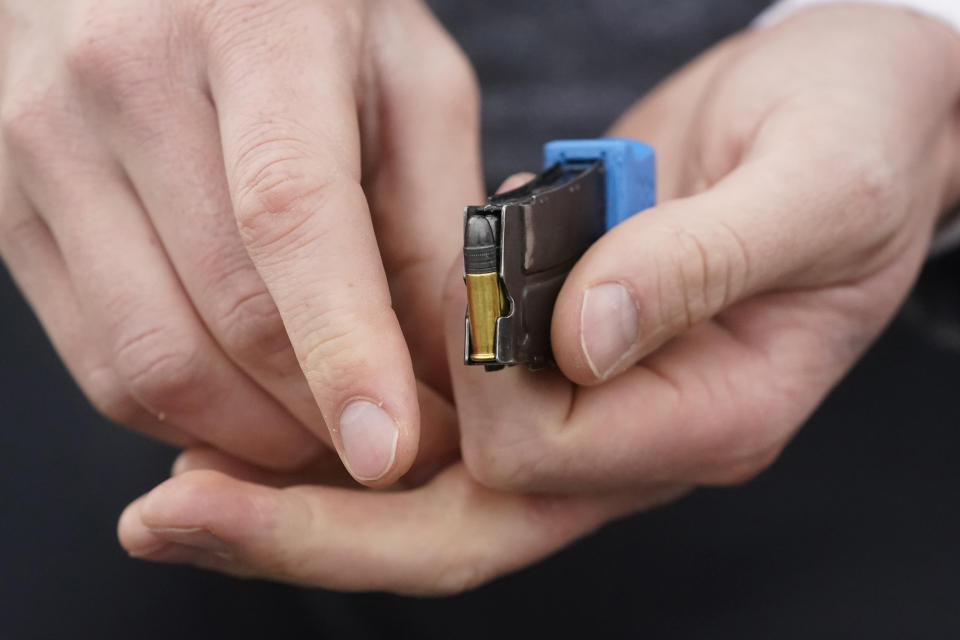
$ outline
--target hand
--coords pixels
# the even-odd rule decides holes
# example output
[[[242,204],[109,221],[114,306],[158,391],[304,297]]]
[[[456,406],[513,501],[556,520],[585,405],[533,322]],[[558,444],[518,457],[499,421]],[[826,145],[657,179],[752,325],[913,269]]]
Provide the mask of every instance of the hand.
[[[126,549],[144,557],[333,588],[442,593],[461,590],[538,559],[612,518],[674,498],[695,485],[741,483],[770,463],[797,427],[887,322],[908,290],[922,261],[939,214],[958,197],[954,111],[960,89],[960,39],[937,23],[897,10],[859,7],[812,10],[768,31],[744,34],[710,51],[667,82],[623,118],[612,132],[652,141],[661,156],[661,205],[622,224],[598,242],[578,264],[563,289],[554,315],[554,349],[564,373],[533,373],[517,368],[493,374],[462,366],[463,287],[457,267],[451,281],[446,325],[465,458],[422,487],[410,492],[364,493],[305,485],[271,488],[306,479],[263,476],[215,452],[186,452],[175,477],[131,505],[120,520],[119,535]]]
[[[652,141],[660,156],[662,204],[621,224],[599,240],[575,266],[559,295],[553,318],[551,342],[565,377],[511,370],[497,376],[457,368],[454,387],[462,435],[461,452],[472,474],[487,486],[516,491],[584,492],[663,485],[724,485],[745,482],[770,464],[813,410],[891,319],[915,280],[940,216],[960,199],[960,163],[957,110],[960,93],[960,38],[940,23],[905,11],[880,7],[835,7],[808,11],[777,27],[746,34],[718,47],[667,82],[617,122],[612,133]]]
[[[420,414],[417,377],[425,413],[443,413],[448,385],[443,346],[430,338],[440,313],[443,274],[456,249],[463,194],[479,191],[476,84],[465,58],[418,0],[260,0],[252,2],[90,0],[52,5],[24,0],[6,0],[0,14],[5,70],[2,87],[3,150],[0,154],[0,252],[75,378],[99,410],[117,421],[179,445],[209,443],[244,460],[275,469],[293,469],[322,454],[319,438],[335,446],[356,478],[373,485],[390,484],[409,468],[417,451]],[[456,442],[431,435],[438,450],[455,450]]]

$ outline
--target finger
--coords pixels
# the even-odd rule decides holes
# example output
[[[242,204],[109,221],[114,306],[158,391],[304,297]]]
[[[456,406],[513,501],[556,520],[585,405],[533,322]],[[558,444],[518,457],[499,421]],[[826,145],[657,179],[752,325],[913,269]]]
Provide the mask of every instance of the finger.
[[[463,363],[464,313],[467,303],[460,259],[451,266],[446,287],[445,333],[449,366],[452,374],[454,400],[461,437],[461,455],[472,477],[486,486],[498,489],[523,491],[541,488],[540,481],[545,475],[550,482],[556,481],[553,465],[542,471],[537,464],[541,457],[548,459],[550,455],[550,439],[564,432],[571,408],[577,399],[576,387],[555,370],[544,370],[533,374],[521,367],[511,367],[495,372],[487,372],[482,367],[468,366]],[[571,477],[569,484],[581,484],[581,477]],[[588,491],[591,487],[584,482],[579,491]]]
[[[119,112],[110,114],[103,126],[118,157],[124,165],[186,293],[217,344],[232,361],[308,429],[329,444],[331,440],[322,415],[305,380],[273,300],[250,259],[237,232],[225,176],[216,114],[206,95],[199,88],[192,93],[186,78],[177,83],[157,82],[158,91],[165,86],[179,87],[168,94],[117,91],[110,104]]]
[[[458,464],[421,489],[404,492],[363,492],[317,487],[297,487],[281,490],[245,483],[214,472],[192,472],[168,481],[126,510],[118,525],[120,541],[128,551],[146,559],[193,563],[231,572],[343,590],[381,590],[426,594],[457,593],[542,558],[615,516],[676,497],[681,490],[658,488],[637,496],[533,497],[495,492],[476,485]]]
[[[268,18],[223,26],[211,43],[211,90],[220,121],[224,158],[236,217],[246,249],[276,303],[303,370],[341,457],[356,479],[376,486],[392,483],[409,468],[416,454],[419,423],[415,384],[409,355],[394,312],[360,180],[359,146],[353,74],[343,62],[344,48],[351,48],[352,28],[324,4],[298,4],[296,15],[284,8],[270,13]],[[243,46],[253,38],[268,39],[271,56],[263,56],[264,46]],[[313,61],[309,72],[298,62]]]
[[[487,486],[513,491],[584,493],[663,484],[731,484],[746,481],[772,462],[792,434],[888,320],[890,315],[876,314],[873,304],[886,293],[838,286],[831,289],[791,294],[769,294],[743,303],[680,336],[616,378],[594,387],[576,387],[555,371],[530,372],[517,367],[492,374],[460,364],[454,375],[454,390],[462,437],[462,454],[472,476]],[[462,361],[462,299],[453,295],[447,322],[451,368]]]
[[[128,386],[131,395],[154,414],[188,430],[191,434],[248,460],[283,468],[298,466],[315,455],[319,444],[285,411],[224,357],[200,324],[156,242],[133,193],[113,185],[99,185],[95,201],[77,193],[71,201],[81,211],[69,221],[61,218],[53,225],[59,229],[58,240],[90,316],[101,326],[113,357],[113,365]],[[124,246],[102,241],[90,247],[92,238],[109,238],[112,233]]]
[[[319,484],[327,486],[358,487],[356,481],[347,473],[336,454],[331,450],[322,453],[307,465],[294,471],[283,473],[253,465],[216,449],[208,447],[194,447],[186,450],[177,457],[172,466],[171,475],[176,476],[193,471],[217,471],[236,479],[261,485],[276,487],[283,487],[304,484]]]
[[[665,203],[617,226],[591,247],[571,272],[556,302],[551,337],[558,364],[570,379],[581,384],[593,384],[619,374],[675,336],[699,324],[742,299],[783,287],[827,286],[853,281],[878,268],[901,248],[888,241],[897,230],[876,223],[876,209],[901,206],[895,193],[886,191],[886,180],[863,161],[820,142],[792,146],[789,152],[761,145],[747,161],[709,190],[692,197]]]
[[[154,415],[199,439],[214,444],[249,461],[281,468],[296,467],[313,457],[320,443],[225,358],[199,322],[123,173],[81,124],[53,117],[28,123],[9,144],[14,150],[11,164],[30,199],[46,221],[63,256],[85,318],[97,329],[96,339],[111,357],[111,364],[135,400]],[[62,149],[63,138],[75,141],[69,149]]]
[[[291,472],[280,473],[252,465],[220,451],[207,447],[195,447],[183,452],[175,461],[172,470],[172,476],[195,470],[215,470],[241,480],[270,486],[283,487],[299,484],[318,484],[329,486],[356,487],[357,485],[332,451],[323,451],[305,467]],[[425,384],[420,384],[420,405],[424,428],[417,458],[411,469],[394,487],[401,488],[411,488],[419,486],[430,480],[441,470],[457,460],[459,447],[455,413],[450,404]]]
[[[373,76],[368,82],[376,86],[378,106],[361,111],[364,186],[371,203],[374,225],[388,276],[393,303],[412,356],[417,377],[449,397],[449,380],[443,343],[434,330],[442,316],[442,293],[447,268],[462,243],[462,218],[455,213],[483,197],[479,155],[479,98],[475,77],[466,58],[422,2],[395,2],[378,4],[371,16],[366,38],[376,43]]]
[[[173,529],[160,532],[146,529],[140,523],[140,512],[147,496],[143,496],[129,505],[122,514],[118,523],[118,530],[127,544],[126,548],[131,557],[147,559],[157,562],[181,563],[218,571],[238,577],[251,577],[251,573],[238,565],[228,554],[221,543],[201,529]]]
[[[115,149],[124,161],[157,229],[180,279],[208,328],[226,353],[294,415],[329,443],[329,435],[319,410],[303,376],[275,306],[240,241],[230,207],[216,131],[216,116],[205,96],[195,101],[182,91],[166,99],[162,114],[138,104],[126,104],[124,114],[147,114],[140,119],[129,115],[123,126],[110,127]],[[431,425],[431,433],[422,433],[414,476],[405,483],[422,482],[455,458],[458,444],[454,414],[441,397],[418,382],[423,425]],[[408,281],[410,290],[429,290],[428,283]],[[395,192],[404,192],[397,184]]]
[[[417,386],[421,420],[420,441],[416,459],[407,474],[400,480],[399,485],[406,488],[417,487],[432,479],[436,474],[458,460],[460,439],[456,411],[450,399],[436,390],[433,386],[418,380]]]
[[[105,415],[152,437],[180,446],[187,446],[196,440],[175,426],[157,419],[131,398],[111,365],[110,359],[90,338],[94,332],[85,320],[63,259],[45,223],[29,206],[12,184],[1,184],[0,191],[4,196],[0,211],[0,252],[13,278],[29,303],[66,367],[95,407]]]
[[[772,463],[791,437],[889,320],[897,304],[890,304],[888,313],[876,313],[876,299],[888,295],[882,286],[841,286],[809,292],[768,294],[733,307],[714,320],[685,333],[631,369],[605,384],[580,390],[560,436],[545,438],[539,468],[543,487],[569,484],[575,477],[587,484],[613,482],[640,483],[687,482],[697,484],[737,484],[752,478]]]
[[[525,172],[523,173],[518,173],[510,176],[501,184],[497,190],[498,194],[516,189],[524,185],[533,180],[536,177],[534,173]]]

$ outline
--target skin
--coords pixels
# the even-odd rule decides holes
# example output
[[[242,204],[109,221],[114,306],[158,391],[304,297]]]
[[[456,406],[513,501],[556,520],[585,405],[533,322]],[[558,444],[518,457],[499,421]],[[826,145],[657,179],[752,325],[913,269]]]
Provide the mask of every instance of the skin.
[[[914,281],[942,213],[958,199],[956,104],[960,95],[960,38],[939,23],[900,10],[859,6],[810,10],[770,30],[742,34],[706,52],[636,105],[613,127],[613,133],[648,140],[659,150],[661,205],[619,226],[599,241],[575,267],[558,300],[553,325],[554,348],[563,373],[531,373],[518,368],[492,374],[461,366],[464,296],[458,268],[452,269],[448,287],[447,342],[464,457],[418,488],[408,491],[364,492],[301,484],[303,479],[257,471],[219,452],[192,449],[181,456],[172,478],[128,507],[119,523],[120,541],[133,554],[160,562],[185,562],[222,571],[340,589],[375,589],[432,594],[458,592],[541,558],[612,519],[673,499],[697,485],[743,483],[769,464],[818,403],[889,321]],[[634,302],[641,329],[602,381],[585,356],[581,306],[586,289],[610,282],[622,283]]]
[[[120,541],[133,556],[330,588],[435,594],[462,591],[544,557],[606,522],[678,497],[697,485],[743,482],[762,470],[891,317],[912,284],[941,214],[958,199],[955,113],[960,84],[960,38],[936,22],[893,9],[858,7],[811,10],[771,30],[741,35],[705,53],[626,114],[612,131],[654,143],[660,158],[661,205],[612,230],[578,263],[559,298],[552,332],[561,374],[511,370],[492,375],[461,366],[463,289],[458,266],[449,272],[446,307],[435,295],[460,235],[452,211],[479,198],[472,77],[459,54],[419,5],[412,2],[79,2],[55,11],[9,0],[4,12],[0,251],[75,377],[97,406],[119,421],[190,448],[176,463],[173,478],[129,506],[118,523]],[[326,439],[343,452],[336,425],[341,408],[354,397],[385,406],[399,426],[398,452],[386,474],[367,483],[386,486],[411,466],[419,442],[445,454],[428,457],[414,488],[383,492],[323,486],[335,466],[317,442]],[[583,300],[592,287],[613,282],[626,290],[640,328],[608,369],[585,353]],[[451,449],[450,389],[456,402],[462,457],[432,474]],[[430,320],[446,317],[449,374]],[[390,38],[396,24],[423,37]]]
[[[476,84],[462,53],[418,0],[253,0],[241,3],[224,0],[83,0],[51,6],[26,0],[5,0],[0,7],[0,121],[0,253],[70,371],[97,409],[116,421],[180,446],[211,446],[249,463],[272,469],[330,468],[335,447],[356,477],[372,487],[392,484],[410,468],[420,447],[426,467],[455,455],[456,443],[443,344],[430,338],[440,309],[443,275],[457,248],[458,220],[443,214],[462,207],[462,194],[479,191]],[[345,454],[339,417],[351,401],[359,399],[383,410],[395,433],[395,450],[383,470],[356,474]],[[372,454],[358,444],[354,461]],[[420,434],[421,419],[433,430]]]

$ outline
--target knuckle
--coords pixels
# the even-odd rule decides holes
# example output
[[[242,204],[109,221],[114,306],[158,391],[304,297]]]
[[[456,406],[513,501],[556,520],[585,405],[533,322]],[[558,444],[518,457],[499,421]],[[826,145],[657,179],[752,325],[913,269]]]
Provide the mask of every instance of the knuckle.
[[[158,27],[155,19],[148,29],[145,25],[149,22],[142,13],[125,10],[106,10],[94,1],[86,10],[79,13],[75,22],[69,25],[64,46],[63,62],[68,72],[92,88],[114,89],[148,85],[156,72],[155,56],[171,44],[157,41],[166,30]]]
[[[697,419],[695,436],[689,442],[694,445],[684,456],[681,476],[700,484],[721,486],[742,484],[752,479],[772,464],[784,447],[802,419],[797,413],[789,408],[795,405],[796,392],[776,390],[767,385],[761,393],[755,388],[744,390],[738,381],[744,377],[752,379],[762,374],[764,370],[746,371],[742,368],[736,371],[731,370],[727,376],[703,378],[700,382],[702,386],[696,393],[704,407],[710,407],[710,415]],[[691,389],[689,381],[685,388]]]
[[[680,280],[683,303],[682,307],[685,318],[685,326],[690,327],[697,323],[707,315],[709,307],[708,276],[710,261],[708,250],[701,238],[693,232],[677,228],[674,234],[677,249],[674,266]]]
[[[0,129],[7,149],[18,156],[30,158],[43,157],[54,151],[58,141],[62,139],[59,125],[60,115],[51,90],[35,90],[24,94],[16,94],[4,102],[0,115]]]
[[[468,131],[474,128],[480,114],[480,87],[476,72],[463,51],[445,33],[441,33],[416,55],[417,73],[410,77],[403,75],[404,82],[395,81],[393,91],[404,100],[415,99],[419,105],[425,105],[440,118],[437,122],[455,131]]]
[[[261,139],[243,149],[239,155],[235,168],[237,188],[234,200],[235,214],[241,235],[249,248],[260,249],[295,240],[300,236],[299,232],[333,186],[335,179],[307,175],[302,168],[313,164],[299,141],[293,138],[269,136]]]
[[[120,376],[124,380],[131,395],[155,413],[165,410],[188,409],[197,398],[203,379],[203,372],[200,363],[200,349],[193,339],[184,337],[180,332],[162,327],[153,327],[136,334],[118,346],[115,355],[115,366]]]
[[[771,465],[777,458],[781,449],[777,447],[766,447],[755,450],[741,451],[729,455],[723,464],[711,472],[705,480],[707,484],[718,486],[735,486],[747,483],[759,475]]]
[[[743,295],[749,286],[751,275],[751,259],[747,243],[736,229],[723,221],[718,220],[713,227],[713,233],[722,249],[719,253],[720,267],[712,270],[711,282],[708,290],[712,291],[711,302],[714,310],[722,309]]]
[[[696,228],[662,227],[649,236],[650,241],[671,249],[666,251],[662,249],[654,250],[656,295],[649,298],[656,304],[661,327],[688,329],[709,318],[742,296],[749,285],[750,271],[750,258],[745,243],[736,230],[721,221],[704,224]]]
[[[342,309],[331,309],[322,313],[317,324],[297,339],[300,347],[298,355],[305,374],[311,385],[335,396],[343,395],[350,392],[356,382],[363,379],[376,369],[376,364],[364,347],[366,342],[355,327],[362,326],[351,313]]]
[[[907,186],[910,182],[902,177],[909,169],[899,166],[896,160],[898,156],[887,148],[883,142],[874,142],[840,150],[831,147],[819,160],[818,165],[823,174],[832,177],[832,200],[828,203],[832,208],[850,214],[833,218],[831,222],[837,225],[832,235],[839,241],[855,235],[860,238],[875,238],[882,241],[896,233],[902,225],[902,213],[910,208]]]
[[[428,581],[429,588],[423,590],[427,595],[440,596],[450,596],[460,594],[470,590],[482,584],[488,580],[486,573],[481,567],[479,562],[474,562],[467,558],[459,558],[456,562],[448,563],[439,571],[435,571]]]
[[[720,248],[723,242],[714,232],[704,233],[690,230],[676,229],[675,236],[677,249],[675,266],[681,285],[686,326],[692,326],[705,319],[723,306],[733,295],[732,288],[736,288],[728,275],[735,271],[731,266],[730,252]],[[725,274],[719,279],[714,274]]]
[[[135,417],[140,408],[130,395],[113,370],[105,365],[89,370],[78,375],[78,384],[94,408],[100,413],[116,423],[125,424]]]
[[[65,46],[64,62],[68,70],[80,79],[90,81],[97,85],[116,79],[125,79],[131,66],[131,61],[139,59],[143,56],[142,50],[139,51],[130,46],[129,30],[116,23],[114,14],[109,23],[105,16],[86,17],[70,35]]]
[[[37,246],[41,246],[49,237],[49,232],[46,225],[39,216],[29,213],[0,209],[0,254],[6,254],[11,255],[34,250]]]
[[[677,227],[657,228],[658,233],[648,235],[649,240],[663,247],[670,247],[669,251],[661,250],[654,252],[658,291],[656,298],[659,316],[659,326],[665,329],[676,327],[690,328],[696,324],[706,315],[707,303],[707,270],[709,263],[706,249],[699,237],[689,230]]]
[[[172,52],[178,47],[163,27],[148,30],[143,27],[143,16],[136,16],[127,11],[92,11],[82,17],[69,33],[64,56],[64,64],[69,74],[78,81],[82,96],[87,92],[98,99],[96,106],[123,117],[124,121],[134,134],[146,141],[169,133],[164,127],[169,109],[171,85],[166,76],[175,73],[171,60]]]
[[[450,120],[460,126],[466,123],[472,123],[479,118],[480,93],[479,82],[472,66],[461,49],[451,43],[450,50],[443,55],[433,56],[428,76],[431,80],[430,98]]]
[[[878,210],[883,211],[890,209],[892,204],[898,200],[898,172],[887,158],[887,153],[880,149],[873,150],[865,148],[844,160],[849,177],[848,182],[852,194],[864,210],[874,211]]]
[[[504,560],[502,554],[491,553],[491,548],[465,529],[469,526],[470,517],[466,506],[486,499],[487,491],[473,483],[468,483],[456,489],[449,504],[458,505],[450,514],[452,524],[444,536],[434,542],[444,553],[436,554],[435,562],[423,566],[411,576],[413,584],[401,585],[405,591],[427,595],[453,595],[470,590],[486,582],[502,571]]]
[[[472,438],[463,438],[463,460],[472,477],[481,484],[491,489],[505,491],[520,491],[533,489],[549,475],[546,463],[550,456],[542,447],[532,446],[526,443],[508,443],[494,442],[492,438],[482,438],[479,442]]]
[[[861,215],[843,216],[843,221],[847,224],[864,224],[867,220],[875,231],[872,235],[879,239],[885,239],[895,235],[902,227],[902,213],[910,208],[910,204],[905,185],[910,182],[902,178],[904,171],[895,167],[888,157],[889,153],[879,150],[862,150],[855,160],[851,160],[849,184],[851,201],[849,209]]]
[[[715,429],[712,437],[704,437],[704,457],[707,463],[700,466],[701,481],[707,484],[722,486],[742,484],[754,478],[774,462],[786,443],[787,436],[791,431],[777,416],[776,408],[758,407],[753,411],[740,412],[737,420]]]
[[[120,50],[122,42],[116,34],[108,34],[92,32],[87,29],[81,29],[73,35],[66,45],[64,55],[64,63],[68,70],[77,77],[86,80],[94,80],[99,84],[104,77],[112,74],[119,67],[121,58]]]
[[[261,363],[266,359],[278,353],[289,351],[291,347],[281,317],[273,300],[266,289],[261,288],[249,294],[236,298],[219,316],[217,323],[222,340],[227,351],[242,361],[253,363]]]

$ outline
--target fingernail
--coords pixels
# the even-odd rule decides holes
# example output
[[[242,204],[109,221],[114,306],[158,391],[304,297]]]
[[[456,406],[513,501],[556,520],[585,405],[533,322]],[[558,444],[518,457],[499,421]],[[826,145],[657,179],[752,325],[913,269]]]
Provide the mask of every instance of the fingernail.
[[[350,403],[341,414],[339,425],[340,434],[345,460],[353,476],[361,480],[376,480],[385,474],[391,466],[395,457],[399,433],[396,423],[386,412],[375,403],[365,400],[357,400]]]
[[[581,315],[581,345],[589,366],[596,377],[602,381],[608,376],[636,341],[638,332],[638,313],[635,303],[625,287],[618,283],[607,283],[592,287],[584,293]]]
[[[166,541],[210,552],[222,554],[227,553],[229,548],[226,544],[207,529],[200,527],[196,528],[151,528],[147,530]]]

